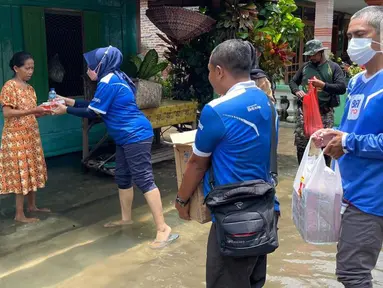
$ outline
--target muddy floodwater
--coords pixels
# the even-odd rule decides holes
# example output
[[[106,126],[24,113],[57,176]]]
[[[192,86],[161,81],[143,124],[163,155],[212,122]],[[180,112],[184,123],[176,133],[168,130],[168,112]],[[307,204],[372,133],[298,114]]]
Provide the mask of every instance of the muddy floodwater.
[[[41,219],[40,223],[29,225],[21,225],[13,223],[14,199],[10,196],[0,198],[0,288],[17,288],[21,287],[36,288],[50,287],[75,288],[140,288],[205,288],[205,269],[207,237],[211,224],[200,225],[194,222],[179,221],[173,201],[177,186],[174,161],[169,161],[155,165],[156,181],[163,194],[164,211],[167,221],[180,236],[178,241],[164,250],[154,251],[148,248],[148,244],[155,234],[151,216],[142,196],[139,191],[135,194],[134,215],[135,223],[130,227],[105,229],[102,224],[119,217],[119,204],[113,179],[94,173],[83,173],[78,154],[48,160],[49,174],[49,186],[38,194],[41,206],[48,206],[55,212],[50,215],[38,215]],[[279,223],[280,248],[268,258],[268,275],[266,287],[342,287],[334,278],[336,245],[317,246],[306,244],[298,234],[291,219],[291,193],[292,182],[297,168],[293,143],[293,132],[291,128],[281,128],[279,154],[280,182],[277,193],[281,203],[282,217]],[[375,287],[383,287],[383,259],[381,256],[373,274]]]

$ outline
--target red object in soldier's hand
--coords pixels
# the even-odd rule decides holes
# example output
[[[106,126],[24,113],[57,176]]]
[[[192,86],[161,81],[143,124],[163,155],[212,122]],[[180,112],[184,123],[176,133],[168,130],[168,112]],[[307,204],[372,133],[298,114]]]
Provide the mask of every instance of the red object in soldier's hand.
[[[319,108],[318,100],[317,95],[317,89],[310,82],[309,87],[307,95],[303,99],[303,106],[304,128],[305,137],[309,138],[317,131],[323,128],[323,124]]]

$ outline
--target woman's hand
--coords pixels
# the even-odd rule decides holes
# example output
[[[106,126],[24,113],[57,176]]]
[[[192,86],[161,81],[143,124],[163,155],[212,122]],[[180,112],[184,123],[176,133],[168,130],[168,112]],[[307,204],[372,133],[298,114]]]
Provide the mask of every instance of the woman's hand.
[[[41,106],[39,106],[33,109],[33,113],[31,114],[34,114],[36,118],[38,118],[48,115],[52,115],[52,111]]]
[[[65,105],[68,106],[69,106],[73,107],[75,103],[75,100],[70,98],[65,97],[58,95],[57,94],[57,98],[60,99],[64,100],[65,101]]]
[[[33,114],[38,115],[47,115],[51,114],[51,111],[50,110],[43,107],[43,106],[39,106],[37,107],[33,110]]]
[[[57,106],[52,110],[53,114],[54,115],[63,115],[67,113],[67,107],[65,105],[59,104],[54,105]]]
[[[3,109],[3,114],[4,118],[20,117],[32,115],[39,117],[52,114],[51,113],[51,111],[43,108],[42,106],[38,106],[38,107],[32,109],[26,110],[13,109],[12,107],[8,106],[4,106]]]
[[[46,112],[44,111],[48,111],[46,109],[41,106],[39,106],[33,109],[33,114],[42,114]]]

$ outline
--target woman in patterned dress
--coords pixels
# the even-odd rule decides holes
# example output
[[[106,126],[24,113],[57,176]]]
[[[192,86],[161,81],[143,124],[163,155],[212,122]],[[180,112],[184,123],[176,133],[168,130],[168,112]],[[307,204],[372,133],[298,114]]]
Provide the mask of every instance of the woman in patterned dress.
[[[25,52],[19,52],[14,55],[10,62],[10,67],[15,73],[15,77],[4,84],[0,96],[0,102],[3,108],[4,124],[2,135],[0,155],[0,194],[8,194],[12,193],[16,194],[16,213],[15,220],[19,222],[28,223],[39,221],[37,218],[27,218],[24,213],[24,196],[28,197],[28,212],[50,212],[50,209],[38,209],[35,202],[37,190],[44,187],[47,179],[47,170],[41,143],[37,118],[51,113],[42,107],[36,105],[36,94],[34,89],[27,83],[32,77],[34,70],[34,61],[31,55]]]

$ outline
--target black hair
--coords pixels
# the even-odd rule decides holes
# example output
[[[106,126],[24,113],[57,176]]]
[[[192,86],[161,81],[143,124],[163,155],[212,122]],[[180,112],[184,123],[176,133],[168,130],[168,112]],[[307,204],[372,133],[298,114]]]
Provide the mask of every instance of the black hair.
[[[249,46],[250,50],[251,60],[251,68],[252,70],[258,68],[258,63],[257,50],[253,45],[253,44],[247,41],[244,42]]]
[[[224,42],[220,44],[213,50],[210,61],[212,65],[216,66],[220,66],[226,69],[234,76],[240,76],[249,75],[251,70],[253,66],[256,55],[254,47],[248,42],[242,40],[236,39],[231,39]]]
[[[13,72],[14,70],[14,66],[19,67],[20,67],[24,66],[26,61],[30,59],[33,59],[33,57],[30,53],[23,51],[21,52],[19,52],[15,53],[9,63],[9,66]]]

